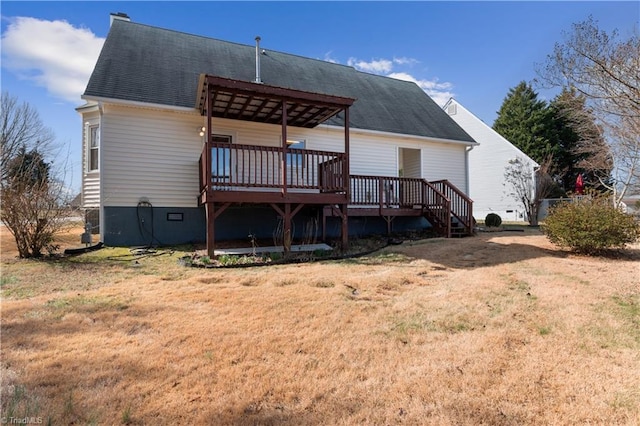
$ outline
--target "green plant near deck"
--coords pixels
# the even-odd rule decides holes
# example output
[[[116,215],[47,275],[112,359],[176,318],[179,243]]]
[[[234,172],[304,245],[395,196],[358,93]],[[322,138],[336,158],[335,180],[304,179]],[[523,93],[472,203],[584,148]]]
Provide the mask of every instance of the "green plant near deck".
[[[270,260],[275,262],[280,260],[284,257],[283,256],[281,253],[277,252],[273,252],[268,254]]]
[[[591,255],[601,253],[611,249],[622,249],[628,244],[633,243],[640,238],[640,226],[632,216],[626,214],[612,205],[610,197],[596,194],[582,199],[575,199],[571,202],[562,203],[551,209],[550,213],[542,227],[543,232],[551,242],[561,247],[568,248],[574,251]]]
[[[332,255],[332,252],[328,250],[318,249],[317,249],[312,252],[312,258],[320,259],[328,257]]]
[[[497,214],[493,213],[489,213],[485,218],[485,225],[488,227],[498,227],[502,224],[502,220],[500,216]]]
[[[252,255],[228,255],[224,254],[226,255],[221,255],[218,259],[218,263],[222,266],[244,265],[257,264],[268,262],[271,260],[269,257],[256,256]]]

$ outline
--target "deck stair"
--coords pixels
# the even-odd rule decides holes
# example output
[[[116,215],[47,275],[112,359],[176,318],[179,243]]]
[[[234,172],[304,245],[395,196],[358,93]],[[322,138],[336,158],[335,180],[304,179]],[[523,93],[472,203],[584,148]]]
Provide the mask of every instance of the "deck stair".
[[[472,201],[461,191],[447,180],[443,180],[432,182],[417,178],[384,177],[376,176],[350,175],[350,203],[347,212],[348,216],[374,216],[383,217],[387,222],[390,233],[392,221],[397,217],[421,216],[427,219],[439,235],[447,238],[468,236],[473,235],[474,220],[472,214]],[[323,217],[336,216],[335,207],[329,206],[324,209]]]

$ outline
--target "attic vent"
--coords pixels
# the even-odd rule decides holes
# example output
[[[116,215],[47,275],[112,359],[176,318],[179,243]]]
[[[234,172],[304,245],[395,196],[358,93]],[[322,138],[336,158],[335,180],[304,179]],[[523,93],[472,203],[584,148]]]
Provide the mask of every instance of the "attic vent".
[[[457,105],[455,104],[450,104],[447,108],[447,113],[450,115],[456,115],[457,111]]]

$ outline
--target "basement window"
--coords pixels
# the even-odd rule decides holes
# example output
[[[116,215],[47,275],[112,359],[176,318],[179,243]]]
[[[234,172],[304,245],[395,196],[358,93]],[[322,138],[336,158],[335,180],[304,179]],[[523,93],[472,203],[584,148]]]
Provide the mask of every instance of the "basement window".
[[[167,221],[180,221],[180,222],[184,220],[183,217],[183,213],[179,212],[180,213],[176,213],[168,212],[167,215]]]

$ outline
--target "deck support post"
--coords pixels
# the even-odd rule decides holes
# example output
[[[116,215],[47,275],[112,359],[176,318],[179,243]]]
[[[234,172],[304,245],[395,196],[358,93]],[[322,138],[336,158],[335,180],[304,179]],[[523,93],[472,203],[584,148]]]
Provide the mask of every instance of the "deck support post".
[[[283,248],[285,253],[289,253],[291,249],[291,245],[293,239],[291,223],[294,216],[304,207],[304,203],[299,203],[292,211],[291,207],[291,203],[284,203],[284,210],[274,203],[270,203],[270,205],[276,212],[279,215],[283,218]]]
[[[344,128],[345,132],[344,137],[345,161],[344,159],[342,174],[343,172],[343,185],[345,189],[346,200],[348,204],[350,201],[350,194],[351,190],[350,186],[350,142],[349,109],[347,106],[344,110]]]
[[[292,238],[291,231],[291,204],[286,202],[284,212],[284,224],[283,243],[284,253],[286,254],[290,253],[291,249]]]
[[[348,204],[341,204],[340,208],[341,212],[341,218],[342,222],[341,231],[341,238],[342,250],[345,251],[348,249]]]
[[[395,216],[383,216],[387,224],[387,235],[389,236],[391,235],[392,227],[392,223],[395,218]]]
[[[206,133],[204,142],[205,146],[205,173],[207,181],[203,182],[205,186],[204,189],[207,195],[205,200],[206,222],[206,233],[207,253],[210,258],[214,258],[215,246],[215,204],[209,197],[211,188],[212,172],[212,155],[211,151],[212,133],[212,125],[211,90],[207,83],[205,106],[206,108],[206,122],[205,129]]]
[[[324,211],[324,207],[323,209],[322,214],[322,242],[326,243],[326,222],[327,222],[326,218],[327,216]]]
[[[214,228],[216,214],[215,213],[215,202],[207,202],[205,205],[206,215],[207,231],[206,237],[207,251],[207,255],[212,259],[215,255],[215,226]]]
[[[350,167],[350,125],[349,106],[344,109],[344,142],[345,158],[343,168],[343,183],[345,190],[345,203],[340,206],[342,218],[341,235],[342,250],[345,251],[348,249],[348,204],[351,200],[351,190]]]

